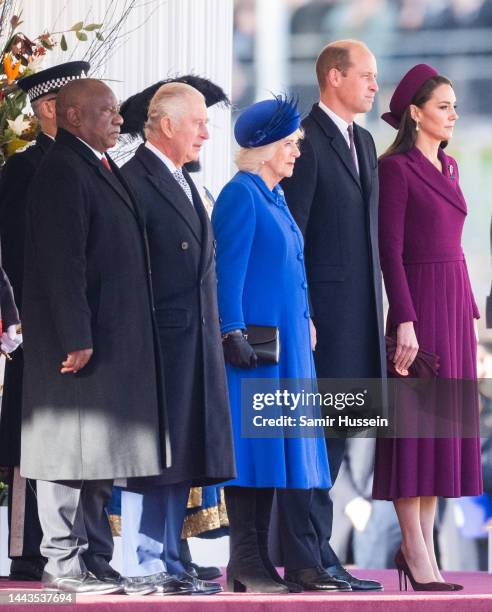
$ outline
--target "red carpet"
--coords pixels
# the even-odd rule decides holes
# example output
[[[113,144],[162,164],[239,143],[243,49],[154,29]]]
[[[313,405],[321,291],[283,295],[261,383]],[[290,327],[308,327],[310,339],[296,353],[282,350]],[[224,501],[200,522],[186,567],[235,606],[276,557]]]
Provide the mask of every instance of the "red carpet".
[[[342,593],[336,594],[310,593],[282,596],[224,593],[213,596],[184,596],[166,597],[158,596],[132,597],[122,596],[78,597],[76,606],[58,606],[38,604],[17,604],[12,610],[19,612],[39,612],[56,609],[69,612],[70,608],[77,612],[116,612],[120,609],[125,612],[156,612],[164,609],[168,612],[200,612],[204,610],[212,612],[347,612],[412,612],[416,611],[429,612],[459,612],[492,611],[492,575],[481,572],[448,572],[444,574],[447,579],[464,585],[464,590],[450,594],[428,594],[409,592],[399,593],[397,574],[396,570],[375,570],[371,571],[353,571],[356,576],[380,580],[385,586],[384,592],[362,593]],[[2,579],[0,583],[0,594],[7,590],[40,589],[39,583],[13,583]],[[0,609],[7,609],[4,605],[0,605]]]

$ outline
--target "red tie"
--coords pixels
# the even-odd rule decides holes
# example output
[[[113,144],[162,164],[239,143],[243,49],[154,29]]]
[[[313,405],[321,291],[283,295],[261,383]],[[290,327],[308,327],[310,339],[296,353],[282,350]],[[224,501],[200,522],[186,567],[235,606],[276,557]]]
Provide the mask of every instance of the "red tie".
[[[101,161],[108,171],[112,172],[112,171],[111,167],[107,158],[103,155],[101,159]]]

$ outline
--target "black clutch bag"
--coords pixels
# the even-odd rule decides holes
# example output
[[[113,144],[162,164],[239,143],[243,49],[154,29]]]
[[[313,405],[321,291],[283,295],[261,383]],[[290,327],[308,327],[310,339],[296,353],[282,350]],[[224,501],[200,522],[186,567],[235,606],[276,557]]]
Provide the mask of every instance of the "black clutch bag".
[[[257,356],[259,364],[279,364],[280,350],[279,329],[276,327],[247,324],[245,335],[248,342],[253,348]]]

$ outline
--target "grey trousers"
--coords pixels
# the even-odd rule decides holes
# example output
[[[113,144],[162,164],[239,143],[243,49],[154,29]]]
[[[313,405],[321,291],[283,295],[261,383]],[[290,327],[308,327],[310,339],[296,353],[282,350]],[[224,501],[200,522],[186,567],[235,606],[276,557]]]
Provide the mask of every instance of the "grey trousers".
[[[106,506],[111,498],[112,480],[70,481],[45,481],[37,480],[38,509],[43,535],[40,551],[48,560],[44,571],[54,577],[79,575],[87,570],[86,565],[93,565],[90,558],[96,558],[106,563],[111,560],[113,551],[113,541]]]

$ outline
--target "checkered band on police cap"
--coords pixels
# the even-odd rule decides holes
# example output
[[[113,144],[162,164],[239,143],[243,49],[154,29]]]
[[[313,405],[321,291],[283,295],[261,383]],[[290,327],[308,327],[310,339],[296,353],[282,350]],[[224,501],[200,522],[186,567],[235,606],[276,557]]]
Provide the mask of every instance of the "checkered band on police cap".
[[[29,89],[27,93],[31,102],[32,102],[38,98],[51,92],[58,92],[64,85],[73,80],[83,78],[80,74],[79,76],[71,76],[58,78],[50,80],[35,86]]]
[[[26,92],[31,102],[31,103],[44,95],[57,92],[70,81],[83,78],[83,73],[87,74],[90,68],[90,64],[83,61],[75,61],[58,65],[20,79],[18,83],[19,88]]]

